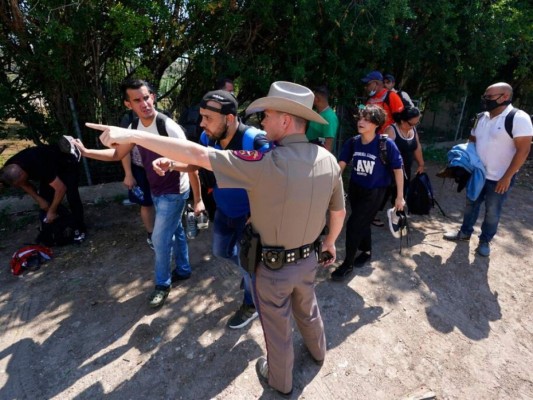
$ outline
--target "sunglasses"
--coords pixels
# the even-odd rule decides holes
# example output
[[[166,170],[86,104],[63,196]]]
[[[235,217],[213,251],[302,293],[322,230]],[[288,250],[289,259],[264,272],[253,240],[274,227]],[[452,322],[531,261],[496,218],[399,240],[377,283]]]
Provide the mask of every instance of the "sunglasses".
[[[505,94],[503,93],[499,94],[487,95],[482,95],[481,98],[483,100],[497,100],[503,96]],[[495,96],[497,96],[496,98],[492,98]]]

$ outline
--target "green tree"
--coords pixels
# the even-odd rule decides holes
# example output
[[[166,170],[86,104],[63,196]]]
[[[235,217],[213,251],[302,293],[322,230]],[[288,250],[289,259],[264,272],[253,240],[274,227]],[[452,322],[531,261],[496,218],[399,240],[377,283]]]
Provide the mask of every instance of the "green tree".
[[[394,72],[401,86],[415,96],[459,98],[465,94],[477,93],[493,80],[505,80],[512,84],[520,95],[531,89],[533,36],[533,5],[527,0],[483,0],[438,2],[426,0],[305,0],[277,2],[270,0],[190,0],[186,1],[92,0],[65,4],[56,0],[0,0],[0,118],[14,117],[26,125],[23,135],[37,142],[50,140],[53,136],[73,131],[69,99],[77,106],[80,121],[99,121],[115,123],[123,107],[118,91],[118,83],[125,77],[140,77],[150,80],[159,90],[159,97],[173,112],[195,103],[205,91],[212,89],[216,78],[226,76],[236,79],[241,104],[265,94],[272,81],[283,79],[310,85],[327,83],[341,104],[351,104],[356,95],[362,94],[361,77],[372,68]],[[95,133],[86,131],[91,145],[97,143]]]

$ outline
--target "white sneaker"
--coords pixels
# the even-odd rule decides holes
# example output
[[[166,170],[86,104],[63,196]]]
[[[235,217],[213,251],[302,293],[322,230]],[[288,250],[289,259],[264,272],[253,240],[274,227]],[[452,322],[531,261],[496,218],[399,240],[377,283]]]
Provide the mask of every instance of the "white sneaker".
[[[389,223],[389,227],[391,232],[394,237],[399,239],[407,235],[407,218],[404,211],[400,212],[395,209],[396,208],[392,208],[387,211],[387,214]]]

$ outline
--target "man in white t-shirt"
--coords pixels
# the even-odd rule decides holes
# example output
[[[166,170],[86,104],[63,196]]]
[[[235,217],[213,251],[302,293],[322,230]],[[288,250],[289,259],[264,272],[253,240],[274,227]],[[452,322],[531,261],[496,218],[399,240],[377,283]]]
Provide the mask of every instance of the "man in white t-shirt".
[[[511,104],[513,89],[509,84],[501,82],[489,86],[482,97],[482,106],[485,112],[481,112],[468,140],[475,143],[476,150],[486,170],[486,180],[483,188],[478,198],[474,202],[467,198],[465,213],[460,231],[445,233],[444,238],[448,240],[469,240],[480,211],[481,204],[485,202],[485,214],[477,249],[478,254],[486,257],[490,255],[490,242],[496,234],[503,204],[519,170],[526,160],[530,150],[533,133],[533,128],[530,116],[522,110],[517,110],[513,119],[512,132],[507,131],[505,121],[507,116],[513,109]]]
[[[162,306],[170,291],[171,283],[187,279],[191,276],[191,267],[189,261],[187,241],[181,220],[184,208],[191,188],[194,195],[195,210],[199,212],[205,209],[200,195],[200,184],[197,172],[184,173],[177,170],[171,171],[164,176],[160,176],[153,170],[152,161],[160,157],[160,155],[138,145],[141,161],[145,170],[155,208],[155,219],[152,239],[155,255],[155,288],[149,299],[149,307],[156,308]],[[154,106],[155,95],[146,81],[140,80],[128,80],[121,85],[122,92],[125,106],[133,111],[138,117],[138,125],[129,127],[159,136],[158,120],[162,120],[166,134],[170,137],[186,141],[186,137],[181,127],[170,118],[157,111]],[[106,149],[98,150],[85,148],[80,140],[74,141],[84,157],[105,161],[119,161],[132,151],[133,145],[127,145],[119,146],[114,149]],[[171,270],[170,262],[172,249],[174,252],[175,268]]]

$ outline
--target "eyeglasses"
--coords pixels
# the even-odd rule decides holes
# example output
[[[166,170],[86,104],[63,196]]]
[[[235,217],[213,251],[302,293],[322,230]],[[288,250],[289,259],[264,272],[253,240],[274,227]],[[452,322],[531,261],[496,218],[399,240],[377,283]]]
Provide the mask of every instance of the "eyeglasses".
[[[411,127],[415,127],[419,125],[420,123],[420,121],[416,122],[417,123],[412,123],[408,121],[406,121],[409,126]]]
[[[504,93],[501,93],[501,94],[483,95],[481,97],[482,100],[498,100],[502,95],[503,97]],[[497,96],[496,98],[492,98],[495,96]]]

